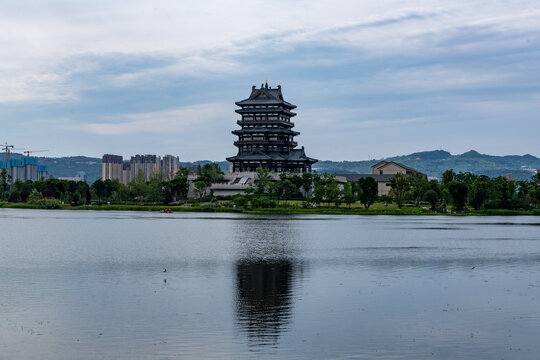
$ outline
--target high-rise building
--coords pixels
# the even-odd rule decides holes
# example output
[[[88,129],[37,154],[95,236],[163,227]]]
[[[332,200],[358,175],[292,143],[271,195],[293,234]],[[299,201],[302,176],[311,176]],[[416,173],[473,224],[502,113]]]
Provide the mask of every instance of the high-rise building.
[[[179,157],[171,155],[165,155],[162,160],[161,163],[161,168],[162,176],[163,180],[169,180],[173,179],[175,175],[179,170],[180,166],[179,165]]]
[[[129,162],[123,160],[122,156],[107,154],[102,157],[102,180],[116,180],[127,185],[130,181],[134,179],[139,172],[144,173],[144,178],[148,181],[155,177],[157,177],[163,180],[171,180],[179,169],[179,157],[171,155],[165,155],[162,160],[160,156],[152,155],[138,155],[132,156]]]
[[[304,148],[296,149],[297,143],[293,138],[301,133],[292,130],[294,123],[290,120],[297,114],[291,111],[297,107],[284,100],[280,85],[275,89],[269,88],[267,84],[258,89],[253,85],[251,95],[246,99],[235,103],[241,108],[235,111],[242,117],[236,122],[242,128],[231,132],[239,137],[234,143],[238,150],[238,155],[226,159],[233,163],[233,172],[250,172],[255,171],[257,167],[262,166],[273,172],[311,172],[311,167],[317,160],[306,156]]]
[[[109,154],[105,154],[102,158],[102,180],[121,180],[123,163],[123,159],[122,156]]]
[[[130,169],[131,179],[134,179],[139,172],[142,171],[147,181],[151,180],[151,178],[157,175],[161,176],[161,157],[154,155],[136,155],[131,157],[130,164]]]
[[[13,182],[17,180],[23,181],[33,181],[47,179],[48,177],[48,170],[47,166],[39,165],[37,158],[33,157],[23,157],[19,159],[7,159],[7,161],[0,161],[0,169],[5,168],[8,174]]]

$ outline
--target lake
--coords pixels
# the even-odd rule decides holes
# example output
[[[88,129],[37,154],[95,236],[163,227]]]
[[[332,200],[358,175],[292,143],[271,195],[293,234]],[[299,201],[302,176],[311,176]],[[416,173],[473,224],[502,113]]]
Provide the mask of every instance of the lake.
[[[539,359],[540,346],[540,217],[367,216],[265,216],[230,214],[34,210],[0,209],[0,358],[5,359],[325,359]]]

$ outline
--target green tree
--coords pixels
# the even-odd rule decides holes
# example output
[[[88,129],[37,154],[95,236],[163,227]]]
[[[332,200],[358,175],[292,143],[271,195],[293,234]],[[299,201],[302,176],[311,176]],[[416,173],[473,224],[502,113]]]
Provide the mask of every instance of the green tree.
[[[437,192],[431,189],[429,189],[424,193],[423,198],[423,199],[429,203],[432,211],[435,211],[437,203],[439,200],[439,196]]]
[[[11,175],[9,175],[7,171],[4,167],[0,172],[0,200],[5,200],[7,197],[9,193],[11,180]]]
[[[405,176],[401,173],[397,173],[392,177],[390,181],[391,187],[391,194],[394,198],[398,207],[401,208],[409,190],[410,186],[409,182]]]
[[[450,170],[447,170],[442,174],[441,183],[443,187],[446,187],[450,182],[454,181],[456,175],[453,169],[448,169]]]
[[[342,200],[341,195],[342,195],[339,186],[339,184],[335,177],[328,174],[324,174],[325,182],[325,198],[327,202],[332,203],[338,208]]]
[[[447,184],[447,188],[449,192],[452,199],[453,208],[458,211],[463,210],[467,198],[468,192],[468,188],[464,183],[460,182],[454,180]]]
[[[139,201],[144,200],[148,192],[148,185],[143,171],[139,170],[133,179],[129,182],[128,186],[129,190],[133,193],[134,197]]]
[[[91,187],[91,189],[98,198],[99,202],[101,202],[101,200],[105,195],[105,187],[104,183],[101,178],[98,178],[98,179],[94,181]]]
[[[378,193],[378,187],[377,183],[373,177],[369,176],[358,179],[357,183],[358,199],[364,206],[367,209],[376,201]]]
[[[194,190],[197,198],[200,202],[206,195],[206,194],[208,186],[206,182],[198,180],[194,184]]]
[[[410,175],[409,180],[411,188],[411,195],[415,202],[415,205],[418,206],[420,202],[423,198],[424,193],[429,189],[429,183],[426,176],[420,173],[414,173]]]
[[[349,209],[354,202],[355,202],[356,198],[353,192],[352,186],[353,187],[351,182],[346,182],[344,185],[343,194],[343,198],[344,202],[348,205]]]
[[[268,168],[260,166],[256,168],[255,181],[255,194],[259,197],[260,197],[268,192],[271,181],[271,178],[269,174]]]
[[[305,196],[308,200],[311,198],[311,194],[313,186],[313,174],[311,173],[303,173],[302,176],[302,188],[304,192]]]
[[[198,169],[198,174],[197,181],[203,181],[206,183],[207,187],[214,183],[217,183],[223,180],[224,175],[219,166],[219,164],[215,163],[207,163]]]
[[[483,208],[489,199],[492,192],[492,188],[491,179],[484,175],[482,175],[477,177],[471,186],[469,192],[469,202],[474,209],[479,209]]]
[[[183,168],[177,172],[174,178],[170,181],[168,185],[172,192],[173,196],[183,199],[187,198],[189,188],[189,184],[188,179],[189,171],[187,168]]]

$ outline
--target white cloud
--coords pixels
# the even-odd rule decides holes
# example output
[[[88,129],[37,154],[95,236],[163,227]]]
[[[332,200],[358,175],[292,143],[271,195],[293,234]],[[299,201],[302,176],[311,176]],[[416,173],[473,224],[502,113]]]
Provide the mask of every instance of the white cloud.
[[[176,132],[182,132],[196,128],[206,128],[211,127],[224,118],[230,118],[232,106],[230,104],[214,103],[208,104],[199,104],[168,110],[145,113],[140,113],[120,115],[106,121],[80,124],[72,121],[67,124],[59,125],[64,129],[75,130],[93,134],[104,135],[125,135],[150,133],[159,134],[172,134]]]
[[[450,50],[437,47],[439,42],[466,28],[487,28],[495,33],[537,36],[540,28],[540,11],[534,1],[507,2],[499,1],[474,1],[436,2],[410,1],[405,5],[401,1],[361,2],[355,0],[329,1],[226,1],[213,0],[201,2],[164,1],[157,3],[142,1],[119,2],[111,1],[80,2],[56,1],[39,3],[21,1],[3,5],[3,12],[0,16],[0,47],[9,50],[0,56],[0,74],[3,79],[0,89],[4,101],[72,99],[84,84],[70,84],[72,72],[83,71],[78,62],[88,54],[92,56],[158,54],[176,59],[173,63],[154,69],[144,69],[110,77],[110,83],[117,86],[130,86],[141,77],[158,76],[165,74],[185,74],[194,76],[245,71],[248,65],[239,60],[240,55],[259,54],[264,57],[265,52],[288,51],[301,44],[317,44],[361,48],[367,56],[415,54]],[[479,47],[482,43],[452,45],[461,51],[468,51],[467,47]]]

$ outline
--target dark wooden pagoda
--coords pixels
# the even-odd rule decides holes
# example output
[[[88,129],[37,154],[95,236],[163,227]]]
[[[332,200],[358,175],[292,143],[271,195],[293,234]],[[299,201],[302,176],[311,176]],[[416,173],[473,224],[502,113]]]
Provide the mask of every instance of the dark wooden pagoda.
[[[263,166],[274,172],[311,172],[311,167],[317,160],[306,156],[304,148],[296,149],[297,143],[293,138],[301,133],[292,130],[294,123],[290,120],[297,114],[291,111],[297,107],[284,100],[280,85],[274,90],[266,84],[259,89],[253,86],[250,98],[234,103],[241,108],[235,111],[242,116],[236,123],[242,128],[231,132],[239,137],[233,144],[239,149],[236,156],[227,158],[233,165],[233,172],[254,172],[258,166]]]

